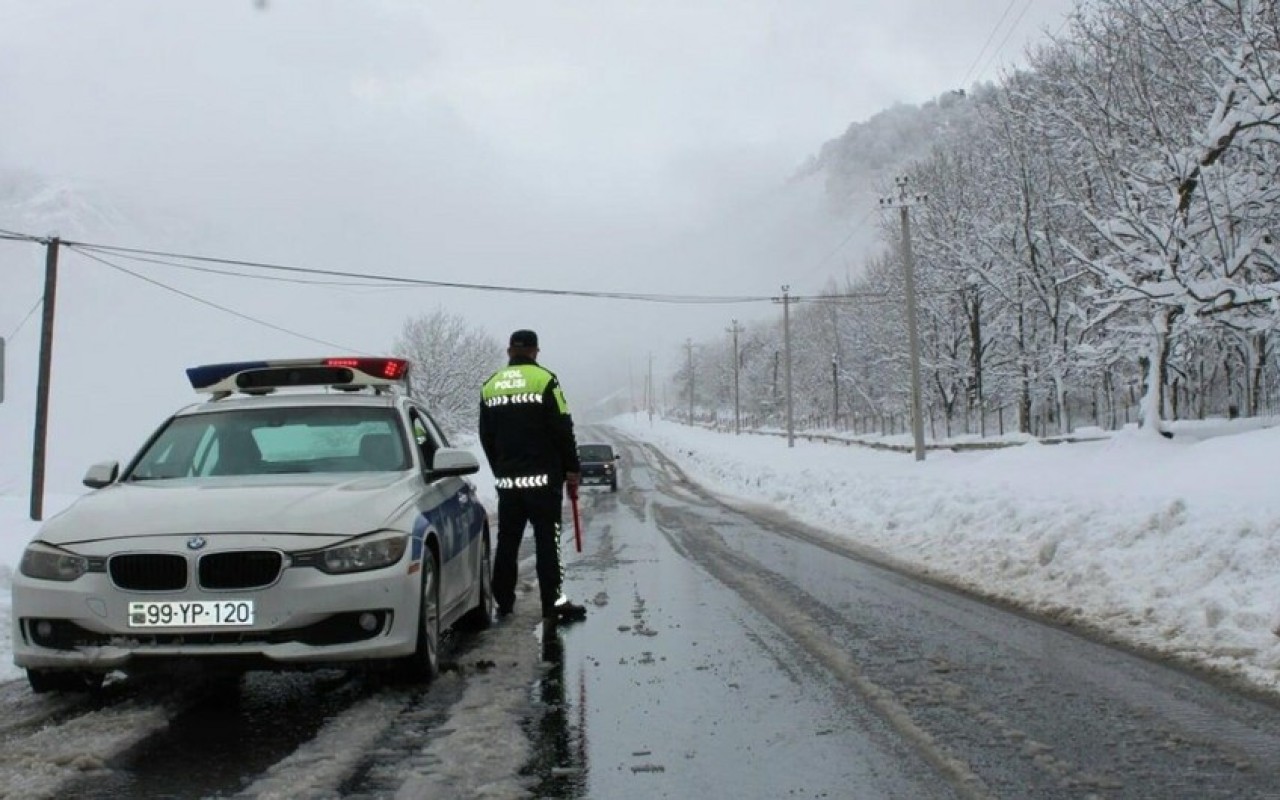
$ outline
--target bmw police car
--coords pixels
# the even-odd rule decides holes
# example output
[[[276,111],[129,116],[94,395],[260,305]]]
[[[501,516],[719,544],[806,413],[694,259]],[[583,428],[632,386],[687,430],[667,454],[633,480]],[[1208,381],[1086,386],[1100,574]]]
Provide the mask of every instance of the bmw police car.
[[[471,452],[451,447],[424,407],[404,392],[409,363],[402,359],[334,358],[208,365],[187,370],[193,389],[211,396],[170,416],[123,469],[113,461],[91,466],[83,482],[95,490],[44,523],[25,551],[12,587],[13,653],[35,692],[95,688],[111,670],[136,671],[180,661],[243,669],[386,663],[415,679],[428,680],[437,672],[439,632],[452,626],[485,627],[493,617],[487,515],[467,477],[480,468]]]

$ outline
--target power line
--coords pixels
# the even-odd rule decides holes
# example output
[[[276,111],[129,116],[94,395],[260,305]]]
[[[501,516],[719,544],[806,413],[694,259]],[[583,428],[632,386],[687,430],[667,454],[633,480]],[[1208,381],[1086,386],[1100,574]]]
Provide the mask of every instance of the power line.
[[[1055,39],[1060,36],[1062,32],[1072,21],[1072,14],[1065,14],[1061,23],[1054,33],[1051,38]]]
[[[7,338],[11,342],[26,324],[26,323],[34,313],[40,306],[43,301],[43,297],[36,299],[36,301],[27,313],[18,324],[16,328],[11,332]]]
[[[164,259],[126,253],[117,253],[112,256],[133,261],[171,267],[201,273],[266,281],[303,285],[339,287],[393,288],[399,284],[385,282],[308,280],[304,278],[294,278],[255,274],[211,267],[203,267]],[[66,245],[71,249],[84,253],[99,252],[100,248],[80,245]]]
[[[828,261],[848,244],[856,234],[862,230],[863,226],[870,217],[873,209],[869,209],[861,218],[854,223],[840,242],[811,268],[807,270],[802,279],[806,281],[810,277]]]
[[[113,262],[106,260],[106,256],[230,277],[336,287],[349,286],[392,289],[445,288],[494,292],[697,305],[772,303],[777,298],[766,295],[695,295],[574,290],[438,281],[372,273],[323,269],[228,258],[62,240],[61,244],[83,256],[201,302],[208,302],[131,271]],[[175,259],[195,262],[282,272],[291,275],[311,275],[352,279],[348,281],[310,281],[299,278],[279,278],[181,263]],[[856,300],[872,297],[873,293],[838,293],[806,296],[792,294],[790,302],[824,302],[843,299]],[[844,245],[859,228],[855,225],[840,246]],[[28,241],[45,242],[37,237],[28,237]],[[836,253],[838,249],[828,252],[827,259]],[[860,222],[864,222],[870,211]]]
[[[76,248],[79,255],[100,263],[108,267],[201,304],[224,312],[245,320],[307,341],[342,350],[367,355],[372,355],[366,351],[310,336],[243,313],[168,285],[114,263],[101,256]]]
[[[855,306],[863,308],[885,306],[892,307],[902,303],[902,292],[862,292],[831,295],[798,297],[792,296],[789,301],[793,304],[802,304],[812,306],[831,306],[842,307]],[[958,294],[965,289],[940,289],[927,291],[917,290],[916,294],[918,298],[939,297]]]
[[[993,52],[991,56],[978,74],[978,76],[985,74],[995,61],[1025,16],[1031,6],[1032,0],[1026,0],[1021,11],[1016,18],[999,45]]]
[[[543,288],[416,279],[397,276],[311,268],[243,260],[103,245],[82,242],[66,241],[65,245],[81,249],[120,255],[135,254],[276,271],[298,274],[309,274],[377,281],[410,287],[444,288],[552,296],[581,297],[600,299],[615,299],[678,304],[726,304],[768,302],[771,298],[764,296],[714,296],[594,291]]]
[[[970,76],[980,60],[995,37],[1017,0],[1009,0],[1009,2],[979,51],[973,62],[967,70],[959,84],[959,88],[963,89],[967,83]]]
[[[45,243],[46,239],[5,229],[0,229],[0,240],[13,241],[28,243]],[[27,322],[42,303],[44,298],[40,296],[6,339],[12,341],[23,328]]]
[[[44,243],[44,240],[36,237],[0,230],[0,240],[36,243]]]

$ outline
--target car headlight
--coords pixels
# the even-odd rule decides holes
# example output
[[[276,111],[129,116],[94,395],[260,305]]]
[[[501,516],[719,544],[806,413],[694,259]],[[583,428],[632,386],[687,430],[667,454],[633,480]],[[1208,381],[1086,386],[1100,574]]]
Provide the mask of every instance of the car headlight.
[[[32,544],[27,547],[23,554],[20,564],[20,574],[31,578],[67,582],[76,580],[88,570],[88,559],[47,545]]]
[[[348,544],[329,548],[320,552],[320,557],[314,565],[325,572],[332,574],[344,574],[381,568],[397,563],[405,552],[409,536],[402,534],[395,534],[371,538]]]

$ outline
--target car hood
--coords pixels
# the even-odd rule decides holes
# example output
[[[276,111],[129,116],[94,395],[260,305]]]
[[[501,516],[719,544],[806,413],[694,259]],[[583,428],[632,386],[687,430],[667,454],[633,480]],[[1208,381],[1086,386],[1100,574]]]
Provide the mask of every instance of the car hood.
[[[84,496],[42,526],[37,538],[54,545],[116,538],[168,534],[197,534],[251,532],[353,536],[383,528],[414,497],[415,474],[383,473],[367,476],[266,476],[167,480],[114,484]]]

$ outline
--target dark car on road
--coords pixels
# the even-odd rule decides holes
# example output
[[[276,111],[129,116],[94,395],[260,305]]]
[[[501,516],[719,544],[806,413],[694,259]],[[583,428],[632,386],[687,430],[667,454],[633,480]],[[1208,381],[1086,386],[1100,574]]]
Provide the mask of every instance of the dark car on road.
[[[583,486],[596,485],[608,485],[611,492],[616,492],[618,487],[616,462],[621,458],[615,451],[612,445],[605,443],[583,443],[578,446],[578,454],[581,467],[581,482]]]

